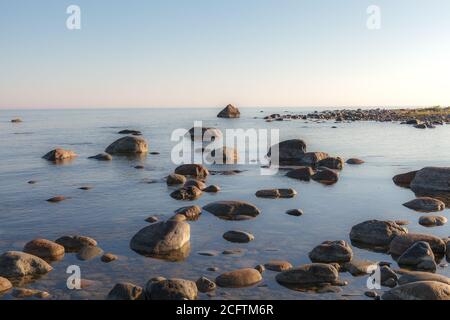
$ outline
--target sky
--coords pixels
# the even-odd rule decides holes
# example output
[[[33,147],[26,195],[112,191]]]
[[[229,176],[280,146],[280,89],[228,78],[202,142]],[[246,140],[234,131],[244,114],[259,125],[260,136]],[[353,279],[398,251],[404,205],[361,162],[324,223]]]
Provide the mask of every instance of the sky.
[[[232,103],[239,107],[284,107],[413,106],[450,105],[450,1],[446,0],[204,0],[39,0],[0,0],[0,109],[24,108],[215,107]],[[81,30],[70,30],[66,28],[67,7],[73,4],[81,8]],[[367,29],[367,7],[377,5],[381,10],[381,29],[373,30]]]

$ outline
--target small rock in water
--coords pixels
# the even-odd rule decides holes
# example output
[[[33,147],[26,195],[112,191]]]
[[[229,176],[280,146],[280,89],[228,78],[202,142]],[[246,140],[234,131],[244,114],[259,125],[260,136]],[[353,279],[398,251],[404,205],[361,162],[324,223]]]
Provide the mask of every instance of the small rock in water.
[[[14,118],[13,120],[12,118],[10,122],[13,123],[19,123],[23,122],[22,119],[18,118]]]
[[[23,249],[23,252],[31,254],[41,258],[47,261],[51,261],[60,260],[64,256],[65,250],[63,246],[56,243],[52,241],[44,239],[34,239],[26,244]]]
[[[400,256],[415,243],[419,241],[423,241],[427,242],[430,246],[433,252],[438,255],[443,255],[446,251],[446,245],[444,241],[436,236],[425,234],[411,233],[398,236],[393,239],[390,245],[389,253],[394,256]]]
[[[287,172],[286,175],[288,177],[302,181],[310,181],[315,172],[314,171],[311,167],[301,167]]]
[[[212,193],[216,193],[220,191],[221,190],[219,186],[215,185],[211,185],[209,186],[204,189],[203,188],[203,192]]]
[[[103,250],[100,248],[96,246],[83,246],[77,254],[77,258],[82,261],[90,260],[98,256],[103,254]]]
[[[63,246],[66,252],[77,252],[82,248],[86,246],[97,246],[97,242],[92,238],[84,236],[80,236],[74,235],[76,236],[65,236],[58,238],[55,242]]]
[[[399,257],[397,261],[399,266],[407,268],[414,270],[421,271],[435,272],[437,267],[435,262],[435,258],[432,250],[429,244],[423,241],[418,241],[420,242],[416,242]]]
[[[410,209],[421,212],[434,212],[441,211],[445,209],[445,205],[442,201],[428,197],[419,197],[421,198],[417,198],[402,205]]]
[[[27,253],[15,251],[9,251],[4,253],[0,257],[0,276],[7,278],[19,278],[29,276],[36,276],[46,274],[54,269],[44,260],[36,256]]]
[[[80,190],[87,191],[92,189],[94,187],[90,186],[83,186],[79,188]]]
[[[185,164],[180,166],[175,169],[175,173],[181,175],[194,177],[198,179],[202,179],[208,177],[209,173],[208,169],[202,165],[198,164]]]
[[[35,184],[38,182],[34,180],[31,180],[26,183],[31,184]]]
[[[234,231],[229,231],[223,234],[223,238],[228,241],[236,243],[247,243],[253,240],[254,240],[254,236],[251,234],[247,232],[242,231],[238,231],[232,230]]]
[[[292,264],[286,261],[280,260],[272,260],[265,264],[264,263],[264,267],[268,270],[274,271],[276,272],[280,272],[292,269]]]
[[[255,193],[256,197],[265,198],[291,198],[297,195],[297,192],[293,189],[268,189],[266,190],[260,190]]]
[[[366,162],[360,159],[355,158],[351,158],[347,160],[346,163],[352,165],[360,165],[365,163]]]
[[[46,200],[47,202],[56,203],[66,200],[66,197],[64,196],[56,196],[54,197],[53,197],[49,199]]]
[[[105,149],[105,152],[112,155],[117,154],[143,154],[148,152],[148,143],[144,138],[140,137],[131,136],[127,136],[117,140],[110,145]]]
[[[261,273],[261,274],[264,273],[265,269],[264,265],[260,264],[256,266],[255,269]]]
[[[186,178],[184,175],[178,174],[171,174],[167,177],[166,181],[167,185],[171,186],[176,185],[180,185],[185,183],[187,179]]]
[[[186,220],[193,221],[194,221],[198,220],[202,212],[202,208],[197,205],[192,205],[194,206],[190,206],[182,207],[178,209],[174,212],[177,215],[182,215],[186,217]]]
[[[330,284],[334,285],[339,283],[339,276],[338,272],[332,265],[319,263],[314,263],[312,264],[308,264],[279,273],[276,277],[277,282],[286,287],[295,290],[307,287],[315,286],[319,285]]]
[[[238,248],[234,249],[227,249],[222,252],[222,254],[226,255],[230,255],[241,254],[244,252],[242,249]]]
[[[106,153],[102,153],[98,154],[94,156],[89,157],[89,159],[94,159],[100,161],[110,161],[112,160],[112,156],[110,154]]]
[[[219,268],[217,267],[209,267],[205,270],[212,272],[216,272],[219,271]]]
[[[170,194],[171,197],[177,200],[183,200],[192,201],[197,199],[202,195],[202,191],[196,187],[195,186],[192,186],[188,187],[184,187],[179,189],[175,191]]]
[[[344,166],[344,161],[339,157],[328,157],[324,159],[323,159],[318,162],[318,166],[323,167],[325,167],[331,169],[342,170]]]
[[[159,219],[159,218],[155,216],[151,216],[147,218],[146,217],[145,221],[150,223],[154,223],[160,220]]]
[[[393,177],[393,182],[397,185],[403,187],[409,188],[411,183],[415,177],[415,176],[418,171],[413,171],[406,173],[397,175]]]
[[[366,294],[364,295],[370,298],[374,298],[378,297],[378,296],[377,292],[373,291],[367,291],[363,294]]]
[[[261,273],[255,269],[249,268],[243,268],[245,269],[240,269],[229,272],[224,273],[217,277],[215,282],[218,286],[222,287],[231,288],[235,288],[246,287],[254,285],[260,282],[262,279]]]
[[[398,281],[398,276],[389,266],[380,264],[379,262],[380,270],[381,284],[382,286],[391,287],[391,288],[396,286]]]
[[[348,262],[352,259],[353,255],[352,249],[346,241],[340,240],[342,241],[325,241],[320,245],[316,247],[309,253],[309,257],[312,262],[316,262],[329,263],[334,262],[343,263]]]
[[[446,217],[442,216],[423,216],[419,218],[419,224],[423,226],[430,227],[442,226],[446,224],[448,220],[447,219]]]
[[[255,206],[247,202],[239,201],[217,201],[209,204],[203,207],[204,210],[209,212],[221,219],[228,220],[245,220],[253,218],[260,214],[260,210]]]
[[[205,183],[202,181],[194,179],[192,179],[185,182],[184,187],[189,187],[193,186],[201,190],[205,189],[206,187]]]
[[[293,216],[301,216],[303,215],[303,211],[300,209],[293,209],[286,211],[286,214]]]
[[[395,223],[400,226],[402,226],[409,225],[410,223],[409,221],[405,220],[396,220]]]
[[[219,252],[211,250],[205,250],[207,251],[202,251],[196,252],[200,255],[205,256],[218,256]]]
[[[124,129],[126,130],[122,130],[117,133],[120,134],[125,134],[138,135],[142,135],[141,131],[136,130]]]
[[[339,172],[333,169],[323,168],[323,169],[316,172],[312,177],[313,180],[321,183],[327,185],[331,185],[337,183],[339,179]]]
[[[240,113],[239,109],[234,106],[230,104],[229,104],[222,110],[221,110],[217,116],[219,118],[238,118],[240,117]]]
[[[377,267],[377,263],[367,260],[356,260],[354,259],[344,264],[343,267],[347,271],[354,276],[359,276],[368,274]]]
[[[117,256],[111,253],[107,253],[103,255],[102,254],[101,260],[102,262],[109,263],[113,261],[117,260]]]
[[[140,170],[142,170],[146,168],[142,165],[138,165],[133,168]]]
[[[50,161],[56,162],[61,161],[72,159],[78,156],[77,155],[76,153],[70,150],[66,150],[59,148],[49,152],[43,156],[43,159]]]
[[[196,283],[192,281],[181,279],[166,279],[158,282],[149,281],[146,286],[145,294],[147,300],[193,300],[197,299],[198,291]]]
[[[389,221],[369,220],[356,225],[352,227],[350,234],[350,238],[352,242],[359,243],[369,246],[380,247],[388,247],[391,242],[396,236],[405,234],[407,233],[407,229],[398,225],[394,221]]]
[[[205,293],[213,291],[216,289],[216,284],[211,280],[205,277],[201,277],[196,281],[196,285],[199,292]]]
[[[107,300],[141,300],[143,292],[142,288],[131,283],[124,282],[122,283],[117,283],[110,292],[109,292],[107,296]]]
[[[413,272],[408,272],[404,273],[399,279],[398,282],[401,286],[408,283],[426,281],[433,281],[445,283],[445,284],[450,285],[450,278],[447,277],[443,275],[431,273],[429,272],[415,271],[411,271]]]
[[[13,297],[21,299],[24,298],[29,298],[33,297],[41,299],[45,299],[50,297],[50,295],[48,292],[39,290],[22,288],[14,288],[12,295]]]
[[[1,277],[0,278],[0,293],[7,291],[12,288],[12,284],[11,283],[7,278]]]

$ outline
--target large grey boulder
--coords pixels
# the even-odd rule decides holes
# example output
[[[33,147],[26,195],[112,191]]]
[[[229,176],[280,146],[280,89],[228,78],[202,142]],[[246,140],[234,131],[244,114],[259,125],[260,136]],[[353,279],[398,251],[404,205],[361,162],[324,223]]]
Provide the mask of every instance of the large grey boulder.
[[[15,251],[8,251],[0,256],[0,276],[7,278],[17,278],[29,276],[36,276],[45,274],[49,272],[53,269],[47,262],[40,258],[36,256],[27,253]]]
[[[421,241],[427,242],[430,246],[434,254],[441,255],[445,254],[446,250],[446,245],[444,241],[440,238],[433,235],[414,233],[407,234],[399,235],[392,240],[390,244],[389,253],[395,256],[400,256],[415,243]]]
[[[415,176],[411,183],[410,187],[415,193],[422,194],[430,194],[428,195],[443,193],[450,193],[450,167],[427,167],[418,171]]]
[[[434,255],[429,244],[423,241],[418,241],[420,242],[416,242],[409,248],[399,257],[397,261],[400,267],[408,268],[414,270],[422,271],[435,272],[436,270],[436,264]]]
[[[141,137],[131,136],[127,136],[117,140],[110,145],[105,149],[105,152],[112,155],[115,154],[140,154],[147,153],[149,149],[147,141]]]
[[[270,157],[272,162],[276,162],[278,156],[278,164],[283,165],[295,165],[299,163],[304,157],[306,150],[306,144],[303,140],[299,139],[294,139],[290,140],[283,141],[278,144],[271,147],[268,152],[267,156]]]
[[[391,242],[396,236],[401,235],[407,234],[407,229],[398,225],[396,222],[390,221],[369,220],[356,225],[352,227],[350,234],[350,239],[354,242],[362,244],[369,246],[380,247],[388,247]]]

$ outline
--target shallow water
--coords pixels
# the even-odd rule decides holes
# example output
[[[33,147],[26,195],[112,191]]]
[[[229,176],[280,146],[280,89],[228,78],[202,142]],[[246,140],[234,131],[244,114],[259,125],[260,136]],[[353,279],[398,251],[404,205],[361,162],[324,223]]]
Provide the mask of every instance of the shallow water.
[[[221,272],[264,263],[271,259],[285,259],[296,265],[309,262],[308,251],[325,240],[349,240],[348,235],[352,225],[371,219],[410,220],[409,231],[430,233],[442,237],[450,236],[447,226],[428,229],[417,224],[420,214],[403,207],[402,203],[415,198],[411,191],[393,185],[391,178],[396,174],[432,165],[450,166],[450,126],[441,126],[433,130],[420,130],[394,123],[359,122],[335,124],[331,122],[317,123],[300,120],[267,123],[259,118],[272,113],[282,113],[284,109],[243,109],[239,120],[217,119],[217,109],[138,109],[134,110],[69,110],[59,111],[13,110],[0,112],[0,251],[21,250],[27,241],[39,237],[53,240],[66,234],[81,234],[95,238],[103,250],[118,255],[118,260],[106,265],[98,258],[84,262],[77,260],[74,254],[66,254],[62,261],[53,263],[54,270],[40,279],[25,286],[49,291],[54,299],[103,299],[116,282],[127,281],[144,286],[147,280],[155,276],[176,277],[194,280],[203,275],[213,279]],[[314,182],[300,182],[285,177],[281,170],[276,176],[261,176],[259,165],[212,166],[213,169],[236,168],[246,171],[232,176],[215,175],[208,178],[208,184],[217,184],[223,190],[217,194],[205,194],[197,201],[187,203],[172,199],[169,195],[174,189],[161,182],[147,184],[146,179],[162,179],[176,167],[170,160],[171,149],[176,144],[169,139],[174,128],[192,128],[194,120],[203,120],[203,125],[224,128],[279,128],[281,139],[301,138],[306,141],[309,151],[324,151],[343,158],[356,157],[366,160],[365,165],[344,167],[338,183],[332,186],[324,186]],[[136,232],[147,225],[144,219],[153,214],[168,219],[178,207],[193,204],[203,205],[216,200],[246,200],[258,206],[263,212],[256,218],[248,221],[223,221],[205,212],[198,221],[191,222],[191,253],[184,262],[169,262],[141,256],[129,249],[129,241]],[[275,282],[275,272],[265,271],[261,285],[243,289],[217,289],[214,299],[364,299],[366,277],[355,278],[346,273],[341,273],[341,278],[350,282],[340,293],[301,293],[284,288]],[[104,150],[106,146],[121,136],[116,132],[125,128],[141,130],[150,145],[150,151],[161,152],[142,159],[115,158],[110,162],[100,162],[86,158]],[[299,192],[296,198],[279,200],[258,199],[253,195],[258,189],[290,186]],[[72,149],[80,156],[69,164],[55,165],[40,158],[55,147]],[[66,268],[73,264],[80,265],[83,279],[92,280],[91,286],[81,290],[69,290],[66,286]],[[232,244],[222,239],[222,233],[232,229],[246,230],[255,235],[255,240],[247,244]],[[354,248],[355,258],[393,262],[390,256]],[[196,253],[205,250],[223,251],[230,248],[243,248],[243,255],[200,256]],[[47,203],[46,199],[60,194],[71,198],[58,204]],[[284,211],[300,207],[306,213],[300,217],[287,216]],[[14,125],[8,121],[19,116],[25,121]],[[450,276],[449,268],[439,268],[438,272]],[[78,190],[83,185],[94,186],[90,191]],[[211,266],[219,266],[220,272],[206,271]],[[145,170],[135,170],[136,164],[144,164]],[[36,184],[27,184],[28,180],[37,180]],[[11,299],[7,293],[2,299]],[[202,299],[212,299],[201,294]],[[301,109],[291,111],[307,112]]]

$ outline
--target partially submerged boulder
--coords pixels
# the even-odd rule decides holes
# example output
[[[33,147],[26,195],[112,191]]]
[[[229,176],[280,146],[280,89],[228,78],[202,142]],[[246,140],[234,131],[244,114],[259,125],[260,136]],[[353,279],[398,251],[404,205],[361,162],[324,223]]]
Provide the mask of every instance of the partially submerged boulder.
[[[342,170],[344,166],[344,162],[342,158],[338,157],[328,157],[324,159],[323,159],[318,162],[318,166],[321,166],[326,167],[330,169]]]
[[[382,295],[382,300],[450,300],[450,285],[441,282],[431,281],[421,281],[417,282],[414,282],[399,286],[388,291]]]
[[[70,150],[66,150],[61,148],[56,149],[49,152],[43,156],[43,159],[54,162],[69,160],[74,158],[78,156],[77,155],[74,151]]]
[[[421,212],[434,212],[441,211],[445,209],[445,203],[437,199],[436,199],[429,197],[420,197],[405,203],[402,205],[410,209]]]
[[[286,174],[287,178],[288,177],[302,181],[310,181],[311,177],[313,176],[315,172],[311,167],[303,166],[304,167],[297,168],[293,170],[288,171]]]
[[[353,255],[353,251],[349,244],[345,241],[341,240],[342,241],[326,241],[316,247],[309,253],[309,257],[312,262],[323,263],[334,263],[332,262],[343,263],[348,262],[352,259]]]
[[[159,281],[148,281],[145,292],[146,298],[148,300],[196,300],[198,295],[198,290],[195,282],[189,280],[179,279],[166,279]]]
[[[52,241],[44,239],[34,239],[26,244],[24,247],[23,252],[31,254],[41,258],[47,261],[59,260],[64,256],[65,250],[63,246]]]
[[[350,238],[353,242],[365,245],[371,247],[388,247],[393,239],[397,236],[407,234],[407,229],[398,225],[396,222],[390,221],[369,220],[356,225],[352,227],[350,234]]]
[[[123,283],[117,283],[108,294],[107,296],[107,300],[139,300],[142,298],[143,290],[142,288],[131,283],[125,282],[121,282]]]
[[[175,173],[181,175],[194,177],[200,179],[206,178],[209,174],[209,172],[207,168],[200,164],[185,164],[179,166],[175,169]]]
[[[407,173],[401,174],[399,174],[393,177],[393,182],[397,185],[403,187],[409,188],[412,181],[415,177],[415,176],[418,171],[412,171]]]
[[[416,242],[409,248],[399,257],[397,261],[400,267],[408,268],[414,270],[422,271],[435,272],[436,268],[435,258],[430,246],[427,242],[421,241]]]
[[[426,194],[431,195],[437,193],[450,193],[450,167],[427,167],[418,171],[415,176],[411,183],[410,187],[415,193],[424,195]]]
[[[261,273],[255,269],[251,268],[243,268],[245,269],[240,269],[229,272],[225,272],[216,278],[216,284],[221,287],[231,288],[235,288],[246,287],[254,285],[260,282],[262,279]]]
[[[339,179],[339,172],[336,170],[325,168],[321,168],[323,169],[318,170],[312,177],[313,180],[321,183],[327,185],[331,185],[337,183]]]
[[[297,193],[294,189],[288,188],[290,189],[272,189],[260,190],[255,193],[256,197],[263,198],[273,198],[271,199],[280,198],[291,198],[296,197]]]
[[[144,138],[140,137],[132,136],[127,136],[117,140],[110,145],[105,149],[105,152],[112,155],[117,154],[141,154],[148,153],[149,148],[147,142]]]
[[[286,287],[293,289],[305,287],[315,286],[327,284],[334,284],[338,282],[339,276],[338,272],[335,267],[329,264],[315,263],[311,264],[308,264],[279,273],[276,277],[277,282]]]
[[[229,103],[222,111],[221,110],[217,116],[219,118],[238,118],[240,117],[240,113],[239,109],[234,106],[230,104]]]
[[[53,269],[47,262],[40,258],[36,256],[27,253],[15,251],[8,251],[0,256],[0,276],[10,279],[13,278],[19,278],[29,276],[36,276],[45,274],[49,272]]]
[[[400,256],[415,243],[421,241],[427,242],[430,246],[434,254],[441,255],[445,254],[446,250],[446,245],[444,241],[440,238],[433,235],[414,233],[410,233],[408,234],[404,234],[396,236],[391,242],[390,245],[389,253],[395,256]]]
[[[203,210],[207,211],[220,218],[226,220],[245,220],[253,218],[260,214],[260,211],[257,207],[250,203],[242,201],[218,201],[209,204],[203,207]]]

